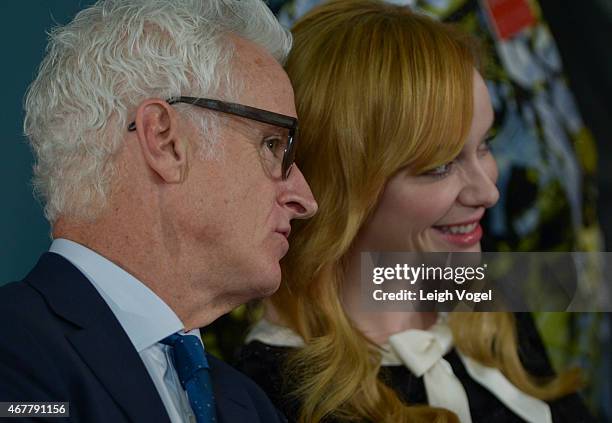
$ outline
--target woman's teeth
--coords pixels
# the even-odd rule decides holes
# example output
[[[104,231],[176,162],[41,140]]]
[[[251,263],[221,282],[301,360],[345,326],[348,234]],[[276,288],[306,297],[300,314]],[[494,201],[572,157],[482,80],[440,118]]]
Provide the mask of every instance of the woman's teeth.
[[[475,229],[479,222],[475,222],[470,224],[464,225],[460,225],[440,226],[438,227],[442,232],[454,234],[466,234],[471,232]]]

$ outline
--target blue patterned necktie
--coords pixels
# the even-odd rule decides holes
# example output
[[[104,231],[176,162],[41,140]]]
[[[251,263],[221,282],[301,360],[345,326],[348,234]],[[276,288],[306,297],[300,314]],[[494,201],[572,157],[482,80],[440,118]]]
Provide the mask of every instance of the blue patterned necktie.
[[[216,416],[215,403],[211,379],[209,370],[209,366],[202,343],[198,337],[193,335],[185,335],[173,334],[160,341],[160,342],[173,347],[174,365],[178,375],[181,384],[187,393],[193,411],[196,417],[197,423],[212,423],[217,421]]]

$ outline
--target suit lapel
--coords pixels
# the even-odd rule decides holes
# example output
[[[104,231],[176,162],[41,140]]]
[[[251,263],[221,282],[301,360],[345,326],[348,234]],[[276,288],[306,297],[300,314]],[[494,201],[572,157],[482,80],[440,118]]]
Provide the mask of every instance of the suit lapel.
[[[124,412],[128,415],[131,421],[168,421],[167,413],[156,389],[140,357],[125,334],[118,335],[117,331],[102,323],[98,325],[84,329],[68,337],[69,340],[83,360],[97,377]]]
[[[64,258],[56,254],[47,253],[42,256],[37,265],[25,279],[29,283],[44,296],[55,313],[81,328],[66,336],[70,343],[120,407],[132,421],[170,422],[162,401],[141,359],[124,330],[102,298],[83,274]]]
[[[243,387],[232,377],[233,375],[228,370],[229,365],[208,354],[208,360],[211,366],[211,376],[213,383],[219,421],[223,423],[244,422],[255,423],[260,420],[254,420],[257,415],[250,397]]]
[[[237,403],[226,395],[218,395],[217,402],[217,417],[221,423],[245,422],[256,423],[253,419],[257,415],[241,404]]]

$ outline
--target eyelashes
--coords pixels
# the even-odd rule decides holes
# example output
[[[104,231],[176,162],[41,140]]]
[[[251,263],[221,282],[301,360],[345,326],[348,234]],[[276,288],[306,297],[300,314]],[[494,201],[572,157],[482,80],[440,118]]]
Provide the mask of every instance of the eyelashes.
[[[479,149],[488,150],[486,151],[490,150],[491,143],[495,140],[495,138],[499,135],[497,130],[492,128],[486,134],[483,140],[479,145]]]
[[[267,149],[267,154],[271,154],[276,159],[282,158],[284,151],[288,144],[279,136],[270,136],[266,137],[262,140],[262,148]]]
[[[417,176],[422,176],[437,179],[442,179],[451,174],[457,162],[457,161],[464,160],[463,156],[466,154],[463,150],[456,158],[448,162],[426,171],[422,172]],[[476,149],[476,153],[479,157],[483,157],[491,153],[491,144],[498,135],[497,131],[490,129],[483,138]]]
[[[425,176],[429,176],[438,179],[444,178],[450,174],[454,164],[454,160],[443,164],[421,174],[421,175]]]

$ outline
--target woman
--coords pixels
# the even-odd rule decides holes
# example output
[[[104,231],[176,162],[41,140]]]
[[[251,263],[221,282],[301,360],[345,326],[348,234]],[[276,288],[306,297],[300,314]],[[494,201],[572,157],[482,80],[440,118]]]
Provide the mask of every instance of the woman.
[[[266,306],[265,318],[253,329],[241,354],[241,368],[257,381],[290,418],[301,422],[336,421],[404,422],[414,421],[454,421],[455,417],[439,408],[452,410],[462,422],[563,421],[590,421],[576,395],[553,401],[575,391],[578,384],[576,372],[553,377],[538,337],[528,316],[518,332],[516,318],[510,313],[456,313],[446,317],[428,313],[363,313],[359,306],[360,252],[365,251],[480,251],[480,221],[486,209],[497,202],[497,167],[487,145],[487,133],[494,119],[486,85],[476,70],[479,66],[473,42],[454,29],[400,7],[371,0],[339,0],[315,8],[294,26],[294,47],[286,67],[294,86],[300,122],[300,148],[297,159],[320,205],[318,216],[294,226],[291,236],[291,249],[283,264],[284,285]],[[438,357],[409,362],[409,350],[424,338],[438,349]],[[441,408],[415,407],[407,404],[429,404]]]

